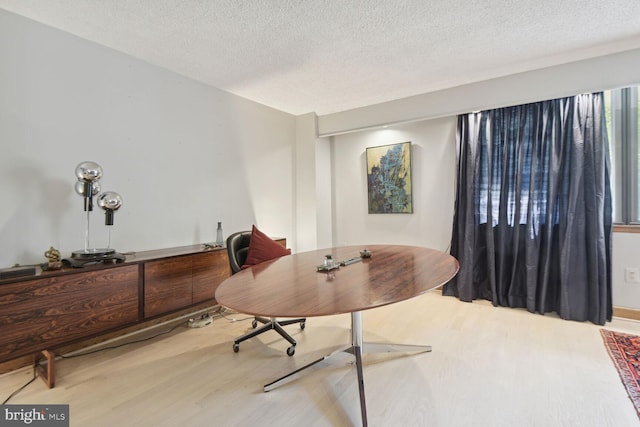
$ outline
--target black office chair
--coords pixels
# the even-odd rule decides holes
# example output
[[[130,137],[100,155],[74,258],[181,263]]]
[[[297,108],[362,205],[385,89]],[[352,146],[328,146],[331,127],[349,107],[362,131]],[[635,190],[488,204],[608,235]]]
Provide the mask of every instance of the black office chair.
[[[255,330],[239,337],[234,340],[233,347],[234,352],[239,352],[239,343],[267,331],[273,329],[292,345],[286,349],[287,355],[293,356],[295,352],[296,341],[281,327],[299,322],[301,330],[305,329],[306,318],[290,319],[277,321],[275,318],[265,318],[256,316],[252,322],[252,326]],[[248,250],[251,237],[251,231],[242,231],[231,234],[226,241],[227,251],[232,275],[240,271],[247,258]],[[263,324],[260,328],[255,329],[259,322]]]

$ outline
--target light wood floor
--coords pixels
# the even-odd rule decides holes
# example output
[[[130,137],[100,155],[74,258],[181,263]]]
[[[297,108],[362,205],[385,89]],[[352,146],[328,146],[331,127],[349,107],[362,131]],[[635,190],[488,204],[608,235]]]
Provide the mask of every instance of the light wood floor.
[[[432,344],[433,352],[414,355],[398,354],[368,355],[364,357],[364,377],[370,426],[616,426],[640,426],[637,414],[603,345],[598,326],[532,314],[522,310],[492,307],[488,302],[463,303],[435,292],[407,301],[363,313],[364,340]],[[49,391],[39,379],[10,400],[11,404],[70,404],[71,426],[340,426],[361,425],[355,370],[346,356],[268,393],[261,392],[264,384],[350,341],[350,319],[348,315],[308,319],[305,331],[288,325],[299,343],[294,357],[285,356],[286,343],[273,331],[243,343],[238,354],[232,352],[231,341],[250,327],[250,322],[216,318],[213,325],[198,329],[179,327],[170,334],[142,343],[58,362],[57,386]],[[27,369],[0,376],[0,401],[29,380],[33,374]],[[605,328],[640,334],[640,322],[616,319]]]

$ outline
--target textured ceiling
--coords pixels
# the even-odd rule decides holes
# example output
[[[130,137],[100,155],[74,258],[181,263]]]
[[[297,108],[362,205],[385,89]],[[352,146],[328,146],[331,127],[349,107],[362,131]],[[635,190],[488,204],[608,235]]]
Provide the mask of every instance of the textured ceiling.
[[[0,0],[0,7],[238,95],[292,114],[313,112],[323,115],[487,79],[640,47],[640,0],[634,0],[353,0]]]

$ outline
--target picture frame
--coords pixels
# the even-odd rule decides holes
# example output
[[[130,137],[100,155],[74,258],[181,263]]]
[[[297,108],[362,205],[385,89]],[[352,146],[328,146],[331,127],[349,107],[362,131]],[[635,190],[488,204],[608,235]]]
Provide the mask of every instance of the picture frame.
[[[368,200],[368,214],[413,213],[412,192],[411,141],[366,148],[366,155]]]

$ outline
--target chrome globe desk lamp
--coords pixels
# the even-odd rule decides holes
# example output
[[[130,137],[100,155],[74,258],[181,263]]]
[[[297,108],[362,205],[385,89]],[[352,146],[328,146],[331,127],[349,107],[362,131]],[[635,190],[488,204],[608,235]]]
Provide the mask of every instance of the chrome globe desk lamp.
[[[80,162],[76,168],[75,173],[78,180],[75,185],[75,190],[84,200],[84,210],[86,213],[85,244],[83,250],[73,251],[71,257],[63,260],[63,264],[75,267],[82,267],[102,262],[119,262],[124,261],[125,257],[110,247],[111,233],[111,227],[114,223],[114,213],[122,206],[122,198],[118,193],[111,191],[106,191],[100,194],[101,189],[100,180],[103,174],[102,168],[97,163],[90,161]],[[98,196],[98,205],[105,210],[105,225],[108,226],[109,240],[107,248],[91,248],[90,243],[90,220],[93,209],[95,196]]]
[[[111,250],[111,231],[114,221],[115,211],[119,209],[122,204],[122,200],[121,195],[113,191],[106,191],[98,196],[98,204],[105,212],[105,225],[108,226],[108,238],[107,251]]]

